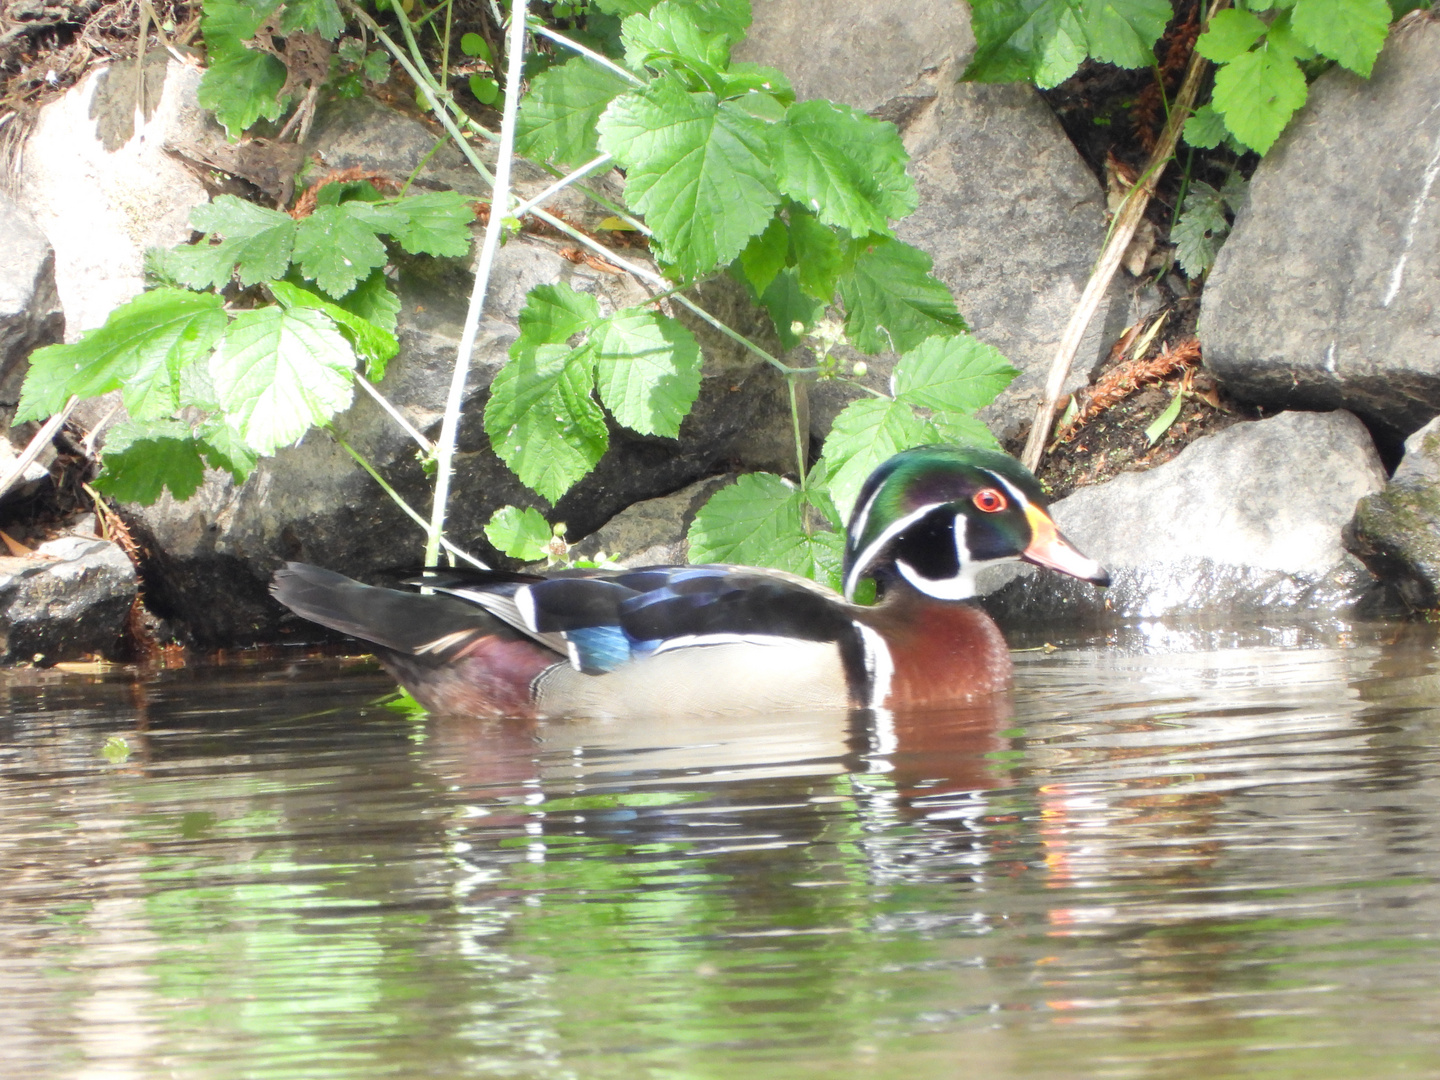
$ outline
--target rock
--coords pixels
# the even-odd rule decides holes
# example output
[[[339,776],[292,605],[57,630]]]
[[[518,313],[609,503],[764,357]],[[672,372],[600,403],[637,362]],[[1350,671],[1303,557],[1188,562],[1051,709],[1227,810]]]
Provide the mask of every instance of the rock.
[[[49,242],[31,218],[8,199],[0,195],[0,410],[8,410],[7,420],[18,400],[21,383],[28,368],[28,356],[35,348],[61,340],[66,322],[55,283],[55,256]]]
[[[897,224],[897,236],[932,255],[935,273],[955,294],[961,311],[978,337],[1000,349],[1023,374],[981,415],[1002,440],[1017,440],[1030,425],[1056,347],[1106,235],[1105,194],[1037,92],[1030,85],[983,85],[956,81],[975,48],[965,7],[940,0],[844,0],[826,5],[823,20],[806,0],[770,0],[755,4],[751,37],[736,50],[740,58],[777,67],[789,74],[799,96],[837,99],[900,126],[920,200],[918,212]],[[1073,366],[1067,390],[1084,384],[1126,322],[1133,321],[1129,293],[1134,280],[1121,273],[1091,325]],[[822,438],[838,410],[860,392],[833,382],[812,387],[812,434]],[[875,388],[885,387],[895,357],[865,357],[870,373],[864,381]],[[846,363],[859,357],[842,351]]]
[[[628,507],[574,547],[572,556],[586,559],[603,552],[620,565],[631,567],[687,563],[688,557],[688,530],[699,510],[714,493],[732,481],[730,476],[720,476],[698,481],[673,494],[643,501]]]
[[[1440,417],[1436,417],[1406,440],[1404,458],[1383,491],[1363,497],[1344,533],[1345,546],[1380,578],[1395,585],[1405,602],[1415,608],[1429,609],[1440,606]]]
[[[1388,451],[1440,411],[1440,309],[1434,285],[1440,274],[1440,188],[1433,186],[1440,150],[1440,26],[1424,15],[1395,28],[1368,81],[1336,67],[1314,83],[1306,106],[1261,163],[1251,183],[1249,206],[1241,212],[1207,282],[1198,326],[1206,363],[1236,396],[1268,406],[1350,409],[1367,422]]]
[[[123,116],[133,117],[136,101],[133,73],[128,81],[103,69],[42,109],[25,149],[16,202],[34,218],[55,249],[55,278],[66,315],[66,336],[73,341],[83,331],[101,325],[113,309],[141,291],[143,254],[149,246],[169,246],[190,238],[190,208],[207,200],[205,189],[189,170],[163,149],[165,129],[194,107],[194,89],[202,72],[170,60],[162,92],[140,134],[110,150],[105,138],[114,143],[123,133]]]
[[[1280,615],[1288,611],[1339,611],[1377,599],[1376,581],[1341,546],[1341,532],[1360,499],[1381,489],[1386,477],[1367,430],[1352,413],[1286,413],[1262,421],[1240,424],[1194,442],[1172,461],[1146,472],[1125,474],[1062,499],[1052,507],[1061,529],[1082,551],[1100,561],[1112,573],[1112,588],[1103,591],[1049,571],[1004,567],[1002,575],[988,574],[986,606],[1010,621],[1034,621],[1076,616],[1152,617],[1172,614]]]
[[[72,536],[42,544],[35,558],[0,557],[0,662],[27,662],[41,655],[46,663],[74,659],[92,653],[114,656],[139,586],[133,566],[120,548],[111,542]]]

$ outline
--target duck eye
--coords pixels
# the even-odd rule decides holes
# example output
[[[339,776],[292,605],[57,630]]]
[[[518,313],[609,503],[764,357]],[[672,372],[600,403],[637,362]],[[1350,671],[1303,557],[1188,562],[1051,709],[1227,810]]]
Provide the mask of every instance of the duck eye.
[[[999,491],[993,488],[981,489],[974,495],[972,500],[974,505],[980,510],[987,513],[994,513],[1004,510],[1008,504],[1006,497]]]

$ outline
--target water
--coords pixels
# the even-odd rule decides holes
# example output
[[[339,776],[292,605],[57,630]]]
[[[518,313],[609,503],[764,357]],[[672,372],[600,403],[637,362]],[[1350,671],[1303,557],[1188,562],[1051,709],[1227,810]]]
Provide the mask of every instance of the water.
[[[1423,625],[1203,631],[1151,625],[1017,655],[1017,689],[997,708],[883,722],[811,715],[663,730],[621,723],[527,724],[407,717],[375,704],[391,683],[367,664],[335,659],[203,668],[147,676],[14,673],[0,693],[0,1074],[28,1078],[702,1078],[1347,1077],[1440,1076],[1440,678],[1434,633]]]

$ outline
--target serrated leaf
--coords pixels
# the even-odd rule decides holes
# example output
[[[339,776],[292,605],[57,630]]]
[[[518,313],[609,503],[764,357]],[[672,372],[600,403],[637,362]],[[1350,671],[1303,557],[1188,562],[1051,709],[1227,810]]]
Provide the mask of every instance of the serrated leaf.
[[[287,214],[265,208],[229,195],[220,195],[210,202],[196,207],[191,213],[191,223],[199,231],[223,238],[217,246],[195,245],[175,249],[175,256],[183,281],[195,288],[224,287],[238,266],[241,286],[247,288],[261,281],[282,277],[289,267],[297,223]]]
[[[1299,39],[1319,52],[1364,77],[1369,77],[1388,33],[1391,11],[1387,0],[1296,0],[1290,18],[1292,30]]]
[[[838,285],[846,310],[846,332],[859,350],[871,354],[891,349],[904,353],[933,336],[950,336],[967,328],[955,305],[954,298],[946,286],[928,273],[934,263],[925,252],[898,241],[882,237],[857,256],[853,269],[840,277]]]
[[[739,256],[740,268],[757,295],[763,294],[777,275],[785,266],[788,258],[790,245],[788,229],[784,221],[777,217],[772,219],[763,232],[753,237]]]
[[[1210,149],[1218,147],[1225,139],[1228,133],[1223,116],[1208,103],[1195,110],[1186,121],[1183,128],[1184,139],[1190,145],[1197,148]]]
[[[688,93],[676,78],[660,77],[643,92],[625,94],[611,103],[600,120],[601,146],[627,167],[626,195],[631,206],[642,212],[676,270],[689,279],[730,261],[768,224],[779,201],[768,159],[764,123],[709,93]]]
[[[273,120],[279,117],[288,103],[289,94],[281,101],[280,94],[286,83],[287,70],[283,62],[269,53],[242,48],[212,60],[197,89],[197,100],[202,107],[212,111],[232,141],[238,140],[241,134],[261,118]]]
[[[335,301],[340,307],[393,334],[397,327],[400,302],[398,295],[391,289],[383,269],[376,269],[351,291]]]
[[[1282,11],[1270,25],[1266,33],[1266,48],[1276,51],[1302,62],[1313,59],[1316,55],[1315,50],[1300,39],[1293,30],[1291,11]]]
[[[166,487],[177,500],[189,499],[204,481],[204,468],[196,443],[187,425],[179,421],[162,419],[143,422],[129,420],[116,424],[107,433],[103,459],[103,470],[94,483],[98,489],[120,501],[148,505],[154,503]]]
[[[210,371],[218,400],[245,444],[262,456],[299,439],[312,425],[325,423],[350,404],[355,355],[332,321],[322,311],[267,307],[239,313],[225,332],[211,360]]]
[[[838,279],[843,263],[843,257],[839,241],[833,229],[799,207],[792,206],[789,213],[789,233],[794,264],[800,286],[808,295],[827,304],[833,300]]]
[[[1019,373],[999,350],[967,334],[951,337],[933,337],[903,355],[896,363],[892,376],[895,395],[898,400],[940,412],[971,413],[991,403],[1013,380]]]
[[[312,32],[329,41],[337,39],[344,30],[344,19],[335,0],[285,0],[280,23],[282,32],[288,34],[297,31]]]
[[[1227,62],[1248,51],[1266,32],[1266,24],[1250,12],[1232,9],[1221,11],[1210,19],[1207,28],[1196,41],[1195,49],[1205,58],[1218,63]]]
[[[1230,131],[1240,142],[1262,154],[1269,150],[1294,113],[1305,101],[1308,93],[1304,75],[1295,60],[1272,51],[1262,49],[1244,54],[1217,69],[1212,96],[1213,105],[1223,116]]]
[[[519,336],[509,349],[512,358],[533,354],[539,347],[547,345],[567,345],[572,337],[589,329],[599,318],[599,304],[591,294],[579,292],[564,281],[555,284],[535,286],[527,295],[525,306],[518,316]]]
[[[1126,68],[1149,67],[1155,63],[1154,47],[1174,13],[1167,0],[1079,0],[1078,8],[1085,31],[1090,54],[1094,59]]]
[[[976,50],[962,78],[968,80],[991,82],[1031,81],[1043,88],[1056,86],[1073,73],[1088,53],[1083,26],[1070,6],[1058,0],[978,0],[972,7],[972,29],[976,38]]]
[[[674,56],[715,69],[724,68],[729,58],[731,40],[728,36],[705,29],[696,18],[697,11],[688,3],[678,3],[674,0],[663,0],[646,13],[633,15],[624,19],[621,38],[624,45],[626,66],[638,71],[657,57]]]
[[[847,405],[836,418],[824,443],[823,456],[829,467],[829,488],[835,505],[842,518],[848,520],[861,487],[877,466],[901,450],[939,441],[939,433],[934,424],[917,416],[912,407],[905,402],[873,398],[862,398]]]
[[[201,430],[198,447],[207,464],[212,468],[229,472],[237,484],[243,483],[256,465],[258,458],[236,430],[227,423],[212,421]]]
[[[962,445],[974,445],[994,449],[1001,449],[999,441],[985,424],[975,417],[957,413],[945,412],[936,412],[931,418],[931,422],[935,427],[941,442]]]
[[[1210,269],[1229,229],[1221,193],[1208,184],[1196,181],[1192,186],[1183,204],[1181,213],[1171,231],[1171,240],[1176,246],[1176,257],[1186,274],[1193,279],[1198,278]]]
[[[495,511],[484,528],[485,535],[494,546],[508,556],[526,562],[534,562],[546,557],[549,543],[553,535],[553,530],[542,514],[531,506],[523,509],[507,505]]]
[[[598,134],[596,124],[610,102],[633,85],[617,74],[582,57],[576,57],[561,65],[549,68],[536,77],[521,104],[515,148],[522,154],[535,160],[549,160],[567,165],[576,166],[596,156]]]
[[[873,119],[849,107],[821,99],[797,103],[787,110],[783,123],[772,126],[769,137],[775,156],[775,174],[780,191],[811,211],[826,224],[846,229],[854,236],[888,232],[888,220],[906,217],[919,206],[916,190],[904,167],[908,157],[894,124]]]
[[[307,278],[316,281],[320,288],[333,297],[343,296],[374,270],[384,266],[387,256],[384,245],[378,238],[371,224],[361,216],[369,212],[369,204],[359,203],[351,210],[350,205],[321,207],[300,222],[296,229],[292,258]]]
[[[246,49],[244,41],[253,37],[259,27],[279,5],[282,0],[261,0],[255,3],[244,0],[208,0],[204,3],[201,27],[208,57],[213,62],[217,57]]]
[[[619,423],[635,431],[672,438],[678,437],[680,425],[698,397],[701,377],[701,351],[692,333],[673,319],[645,309],[625,309],[596,327],[592,340],[596,364],[596,378],[601,400]]]
[[[473,201],[458,191],[443,191],[404,198],[388,205],[401,213],[403,219],[391,226],[389,231],[406,252],[441,257],[462,257],[468,254],[472,239],[470,226],[475,217]]]
[[[777,69],[748,62],[733,62],[721,75],[723,89],[719,91],[722,97],[736,97],[740,95],[759,95],[770,98],[782,106],[788,106],[795,101],[794,89],[787,77]]]
[[[796,347],[825,311],[825,303],[807,295],[800,287],[798,275],[794,269],[788,268],[779,273],[762,295],[761,300],[770,316],[783,347],[787,350]]]
[[[46,346],[32,353],[15,420],[43,419],[59,411],[72,394],[84,399],[122,388],[126,408],[137,418],[165,414],[178,407],[178,386],[184,367],[206,357],[227,323],[221,297],[176,289],[159,289],[140,295],[112,311],[104,326],[87,332],[75,343]]]
[[[483,420],[494,451],[527,486],[553,503],[594,467],[608,446],[608,434],[600,408],[591,395],[593,384],[593,362],[588,347],[573,351],[564,345],[549,344],[510,359],[492,382]]]
[[[270,282],[269,288],[276,299],[287,308],[307,308],[323,312],[338,324],[345,335],[352,343],[358,356],[366,362],[366,377],[375,382],[383,379],[388,361],[399,353],[399,343],[395,335],[317,294],[284,281]]]
[[[805,494],[772,473],[753,473],[740,476],[734,484],[717,491],[697,513],[687,535],[691,563],[731,563],[771,567],[834,584],[838,583],[844,540],[839,533],[819,529],[807,533],[805,526]]]

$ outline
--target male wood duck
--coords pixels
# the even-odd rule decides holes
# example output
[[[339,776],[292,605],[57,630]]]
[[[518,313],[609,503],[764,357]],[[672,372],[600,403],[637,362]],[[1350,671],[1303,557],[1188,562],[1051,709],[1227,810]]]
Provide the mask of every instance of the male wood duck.
[[[271,589],[279,601],[303,617],[369,642],[386,668],[431,712],[483,716],[560,717],[747,713],[802,708],[930,708],[971,700],[1007,687],[1012,670],[1007,647],[995,623],[973,602],[980,567],[1017,558],[1105,586],[1107,573],[1066,541],[1047,512],[1038,482],[1017,461],[1001,453],[970,447],[927,446],[902,452],[881,465],[862,487],[847,532],[843,566],[844,598],[804,578],[773,570],[728,565],[664,566],[612,571],[565,571],[549,574],[443,570],[424,580],[430,595],[368,586],[317,567],[293,562],[276,574]],[[877,601],[872,607],[851,602],[863,579],[875,581]]]

